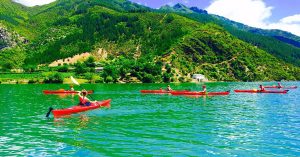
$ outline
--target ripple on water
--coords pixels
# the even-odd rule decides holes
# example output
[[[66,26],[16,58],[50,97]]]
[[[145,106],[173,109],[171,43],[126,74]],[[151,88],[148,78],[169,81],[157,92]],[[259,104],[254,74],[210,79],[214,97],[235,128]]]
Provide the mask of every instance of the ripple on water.
[[[9,91],[0,96],[0,104],[10,104],[1,108],[0,121],[1,128],[0,141],[0,150],[2,156],[148,156],[263,156],[300,156],[300,126],[299,89],[291,91],[287,94],[242,94],[231,92],[229,96],[209,97],[191,97],[164,95],[139,94],[140,89],[157,89],[167,85],[163,84],[105,85],[98,84],[94,85],[82,85],[87,89],[92,89],[96,91],[93,97],[100,100],[112,98],[111,109],[96,110],[59,119],[45,118],[45,114],[50,106],[57,108],[64,108],[77,103],[77,97],[60,97],[53,95],[43,95],[41,91],[45,89],[57,89],[67,87],[67,85],[1,85],[0,90]],[[210,91],[223,91],[229,88],[236,89],[256,89],[258,84],[265,84],[261,83],[207,83]],[[200,90],[197,84],[176,84],[173,88]],[[294,82],[290,84],[299,86],[299,82]]]

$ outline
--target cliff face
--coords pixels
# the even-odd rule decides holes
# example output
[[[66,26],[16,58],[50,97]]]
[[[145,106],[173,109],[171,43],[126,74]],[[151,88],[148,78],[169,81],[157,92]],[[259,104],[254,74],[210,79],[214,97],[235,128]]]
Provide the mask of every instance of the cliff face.
[[[4,49],[5,48],[11,48],[16,46],[20,44],[24,44],[28,42],[29,41],[15,32],[12,32],[7,29],[4,27],[0,25],[0,50]]]
[[[6,29],[0,27],[0,50],[2,50],[4,48],[12,46],[9,44],[12,44],[8,41],[10,41],[10,36]]]

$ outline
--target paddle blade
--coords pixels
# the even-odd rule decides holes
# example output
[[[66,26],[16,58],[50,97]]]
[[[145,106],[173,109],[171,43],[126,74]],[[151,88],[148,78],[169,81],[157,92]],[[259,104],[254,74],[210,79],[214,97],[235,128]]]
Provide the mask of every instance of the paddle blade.
[[[72,76],[70,77],[72,82],[75,84],[80,86],[80,85]]]
[[[48,118],[50,114],[53,109],[54,108],[50,107],[46,115],[47,119]]]

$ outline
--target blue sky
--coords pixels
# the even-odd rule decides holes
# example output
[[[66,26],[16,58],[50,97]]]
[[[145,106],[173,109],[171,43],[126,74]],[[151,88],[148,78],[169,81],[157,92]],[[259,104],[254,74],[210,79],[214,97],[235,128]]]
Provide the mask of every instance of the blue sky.
[[[197,6],[198,8],[207,10],[209,13],[214,14],[220,15],[235,21],[243,23],[250,26],[266,29],[279,29],[287,31],[300,36],[300,0],[131,0],[131,1],[154,8],[158,8],[164,5],[173,5],[177,3],[181,3],[187,6]],[[19,2],[28,6],[39,5],[50,3],[56,0],[14,0]]]
[[[279,20],[287,16],[296,14],[300,14],[300,1],[298,0],[252,0],[252,2],[258,1],[262,1],[263,2],[268,6],[272,7],[272,17],[270,17],[270,20],[273,21]],[[139,3],[148,6],[152,8],[158,8],[164,5],[173,5],[177,3],[181,3],[186,5],[189,6],[196,6],[199,8],[204,9],[211,5],[214,1],[218,1],[216,0],[130,0],[133,2]],[[235,4],[234,0],[226,0],[226,2],[228,2],[233,1]],[[241,0],[241,3],[243,3],[243,0]]]

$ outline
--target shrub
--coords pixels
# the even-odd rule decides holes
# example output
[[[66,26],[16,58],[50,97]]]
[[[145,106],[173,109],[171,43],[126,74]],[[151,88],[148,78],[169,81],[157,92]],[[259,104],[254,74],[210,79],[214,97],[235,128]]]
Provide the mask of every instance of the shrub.
[[[87,67],[95,67],[96,66],[95,62],[95,58],[91,56],[83,63],[85,63]]]
[[[145,74],[143,78],[142,77],[142,82],[145,83],[154,83],[155,81],[155,77],[153,75],[149,74]]]
[[[44,83],[63,83],[63,79],[64,79],[62,75],[62,74],[55,72],[56,73],[51,73],[49,76],[44,79]]]
[[[85,73],[85,78],[91,82],[89,83],[96,83],[97,80],[100,80],[101,77],[99,75],[92,73]]]
[[[113,78],[111,76],[107,76],[105,80],[106,84],[107,83],[113,82]]]
[[[104,79],[103,78],[99,76],[99,77],[96,81],[95,79],[95,83],[103,83],[104,81]]]
[[[88,71],[87,68],[88,67],[84,64],[79,62],[76,64],[75,65],[75,70],[76,74],[82,74]]]
[[[28,84],[33,84],[38,82],[38,80],[34,79],[30,79],[28,82]]]
[[[24,71],[27,72],[35,72],[37,68],[37,66],[33,65],[24,65],[23,68]]]
[[[164,73],[163,76],[163,81],[167,83],[169,83],[171,80],[172,75],[169,73]]]
[[[60,66],[57,70],[59,72],[68,72],[69,68],[69,66],[67,65],[62,65],[64,66]]]
[[[181,82],[185,82],[185,81],[184,77],[179,77],[179,81]]]

